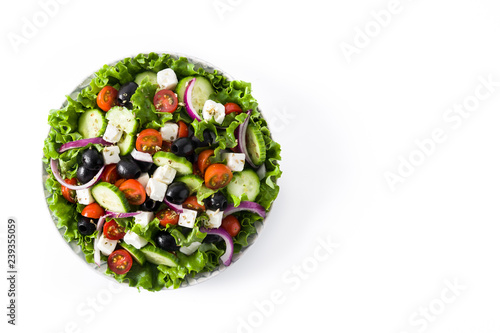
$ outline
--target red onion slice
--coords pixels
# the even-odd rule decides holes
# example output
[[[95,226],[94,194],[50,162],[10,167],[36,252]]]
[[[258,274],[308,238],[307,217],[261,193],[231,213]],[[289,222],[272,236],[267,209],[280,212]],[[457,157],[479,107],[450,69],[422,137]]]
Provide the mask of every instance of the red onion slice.
[[[125,218],[134,216],[139,214],[142,212],[138,212],[122,213],[118,213],[110,211],[106,211],[106,215],[113,218]]]
[[[238,207],[235,207],[234,204],[229,204],[227,208],[224,211],[223,216],[225,217],[236,212],[243,211],[249,211],[257,214],[263,218],[267,217],[266,216],[266,210],[259,204],[254,202],[248,201],[242,201]]]
[[[234,245],[232,237],[222,228],[212,229],[208,229],[203,227],[199,230],[204,233],[216,235],[221,237],[225,242],[226,246],[226,250],[225,252],[220,258],[222,262],[225,266],[229,266],[231,264],[232,258],[234,251]]]
[[[246,134],[252,110],[248,110],[247,113],[247,117],[244,122],[240,125],[238,126],[237,131],[237,136],[238,142],[237,149],[241,152],[245,154],[245,158],[248,163],[254,168],[258,167],[252,162],[247,148],[246,141]]]
[[[132,150],[131,156],[136,160],[140,161],[153,163],[153,159],[151,155],[148,153],[138,151],[135,149]]]
[[[192,94],[194,86],[195,81],[196,83],[196,78],[194,78],[189,82],[184,94],[184,101],[186,108],[186,110],[188,114],[192,119],[200,121],[202,120],[197,111],[194,107],[192,103]]]
[[[170,202],[165,198],[164,197],[164,202],[166,205],[177,213],[179,214],[183,213],[183,209],[182,205],[174,204]]]
[[[90,187],[96,183],[101,177],[105,167],[103,166],[95,176],[88,183],[81,185],[73,185],[67,184],[61,176],[58,169],[58,161],[53,159],[51,159],[51,163],[50,164],[52,172],[57,181],[63,186],[67,187],[68,189],[75,190],[79,190],[86,189]]]
[[[100,250],[97,245],[102,233],[102,228],[104,223],[106,219],[106,217],[110,216],[109,214],[105,214],[99,218],[96,228],[98,230],[98,234],[94,240],[94,260],[96,264],[96,265],[100,267],[101,262],[100,257]]]
[[[71,149],[84,147],[90,143],[95,144],[109,145],[113,145],[113,143],[108,142],[103,139],[100,137],[96,138],[83,139],[69,142],[62,145],[59,150],[59,153],[66,151]]]

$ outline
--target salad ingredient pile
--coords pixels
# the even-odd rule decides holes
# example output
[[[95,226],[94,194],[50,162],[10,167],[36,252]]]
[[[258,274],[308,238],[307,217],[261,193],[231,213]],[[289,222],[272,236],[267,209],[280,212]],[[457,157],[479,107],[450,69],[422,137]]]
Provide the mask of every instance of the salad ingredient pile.
[[[107,263],[106,273],[135,287],[153,291],[171,287],[178,288],[186,278],[214,270],[220,265],[230,266],[233,254],[248,246],[249,237],[256,233],[255,223],[264,219],[279,191],[277,181],[280,176],[280,146],[272,139],[266,122],[257,110],[257,103],[251,94],[250,84],[242,81],[229,81],[216,71],[210,73],[181,57],[177,59],[166,54],[151,53],[125,59],[112,66],[105,65],[75,99],[68,97],[64,108],[49,112],[50,131],[44,145],[44,162],[47,166],[48,178],[45,185],[51,196],[47,199],[49,207],[58,222],[57,227],[65,229],[64,236],[68,242],[76,242],[81,248],[87,261],[100,265]]]

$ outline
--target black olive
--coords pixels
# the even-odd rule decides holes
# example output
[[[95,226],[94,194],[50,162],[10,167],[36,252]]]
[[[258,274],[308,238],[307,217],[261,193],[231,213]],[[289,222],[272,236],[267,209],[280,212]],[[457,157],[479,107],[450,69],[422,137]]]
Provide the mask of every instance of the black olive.
[[[90,170],[98,170],[103,167],[104,163],[103,158],[101,153],[100,153],[95,149],[90,148],[90,149],[85,150],[82,155],[82,165],[86,168]]]
[[[157,247],[166,251],[176,251],[180,248],[176,243],[175,238],[167,231],[160,231],[154,236],[154,240]]]
[[[96,228],[97,220],[95,219],[88,218],[81,215],[80,215],[78,219],[77,226],[79,232],[84,236],[91,235],[95,232]]]
[[[213,132],[209,130],[205,130],[203,133],[203,136],[204,140],[202,141],[200,141],[197,137],[193,136],[193,143],[194,143],[196,147],[207,147],[213,145],[216,141],[216,134]]]
[[[139,167],[142,173],[143,172],[148,172],[151,168],[153,164],[154,163],[148,162],[143,161],[135,160],[135,162]]]
[[[190,138],[184,137],[183,138],[179,138],[174,141],[171,146],[171,152],[178,156],[187,156],[193,153],[195,148],[193,142]]]
[[[223,239],[219,236],[213,234],[209,234],[203,239],[203,243],[214,243],[222,240]]]
[[[117,167],[117,172],[120,177],[120,178],[129,179],[135,179],[139,177],[141,173],[141,170],[135,161],[127,159],[123,159],[118,162]]]
[[[205,204],[208,210],[209,209],[214,211],[218,210],[222,211],[226,209],[228,204],[226,197],[221,192],[217,192],[205,200]]]
[[[181,182],[173,182],[168,186],[165,197],[169,202],[176,204],[182,204],[187,198],[188,197],[190,192],[188,187],[185,183]]]
[[[117,99],[119,105],[124,106],[130,109],[132,108],[131,98],[132,96],[135,92],[138,87],[138,85],[134,82],[130,82],[126,83],[119,89]]]
[[[140,210],[143,211],[155,211],[158,207],[160,203],[157,201],[147,198],[145,202],[144,203],[140,205]]]
[[[76,176],[79,182],[83,184],[84,184],[92,180],[92,178],[96,175],[98,171],[96,170],[91,170],[87,168],[82,165],[80,165],[77,170],[76,172]]]

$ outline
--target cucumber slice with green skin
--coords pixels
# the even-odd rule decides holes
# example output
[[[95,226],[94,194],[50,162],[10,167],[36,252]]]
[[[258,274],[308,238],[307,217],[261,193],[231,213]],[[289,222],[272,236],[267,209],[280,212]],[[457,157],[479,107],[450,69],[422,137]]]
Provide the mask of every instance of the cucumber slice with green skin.
[[[109,110],[106,114],[106,119],[112,124],[116,126],[121,129],[128,134],[132,135],[136,133],[139,124],[135,117],[135,114],[130,110],[125,107],[119,106],[115,106]]]
[[[209,98],[212,93],[214,93],[214,90],[209,80],[205,78],[200,76],[196,76],[196,80],[194,84],[192,93],[192,97],[191,101],[195,111],[201,115],[201,112],[205,103]]]
[[[195,192],[201,187],[204,182],[202,178],[196,175],[192,174],[188,175],[186,175],[176,179],[176,181],[179,181],[185,183],[188,187],[190,191],[190,195]]]
[[[82,135],[84,139],[90,138],[94,138],[102,136],[104,134],[107,124],[104,114],[102,111],[94,109],[95,110],[89,110],[85,112],[80,116],[78,124],[78,132]]]
[[[117,145],[120,149],[120,155],[124,156],[132,152],[132,151],[135,147],[135,135],[125,134],[124,133],[117,144]]]
[[[253,124],[249,124],[246,134],[246,145],[251,161],[257,166],[261,165],[265,161],[266,157],[266,147],[262,132]]]
[[[121,213],[125,213],[129,211],[130,207],[124,193],[120,191],[117,187],[112,184],[105,182],[100,182],[93,187],[91,191],[92,195],[95,200],[99,205],[107,210],[114,212]]]
[[[120,245],[122,247],[131,254],[132,257],[141,265],[143,265],[146,260],[146,256],[138,249],[133,246],[128,244],[124,242],[121,242]]]
[[[231,182],[227,185],[227,190],[229,194],[241,199],[244,193],[249,201],[254,201],[258,195],[260,191],[260,180],[256,172],[252,170],[248,169],[240,172],[234,173]]]
[[[195,77],[193,76],[189,76],[180,80],[177,85],[175,91],[178,96],[178,102],[183,103],[184,103],[184,97],[185,91],[189,82],[190,81]]]
[[[151,71],[147,71],[145,72],[139,73],[136,77],[134,81],[137,85],[140,85],[143,80],[147,80],[149,82],[153,84],[157,84],[157,74]]]
[[[181,157],[169,152],[158,151],[160,152],[155,153],[153,157],[153,161],[155,165],[160,166],[168,165],[175,169],[180,176],[192,174],[193,170],[192,163],[188,161],[185,157]]]
[[[145,256],[146,260],[154,264],[161,265],[165,265],[171,267],[178,267],[179,259],[173,254],[168,252],[149,244],[140,250]]]

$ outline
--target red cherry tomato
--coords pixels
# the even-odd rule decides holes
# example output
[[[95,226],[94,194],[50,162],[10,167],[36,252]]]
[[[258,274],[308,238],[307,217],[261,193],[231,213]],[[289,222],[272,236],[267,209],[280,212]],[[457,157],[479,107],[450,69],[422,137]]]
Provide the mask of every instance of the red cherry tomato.
[[[153,102],[155,107],[157,111],[161,112],[165,112],[172,113],[177,109],[178,103],[178,99],[176,95],[173,91],[165,89],[159,91],[155,94]]]
[[[105,211],[98,203],[94,202],[86,206],[82,211],[81,215],[90,218],[97,219],[104,215]]]
[[[105,237],[111,240],[118,240],[122,239],[125,235],[125,229],[121,226],[114,220],[110,220],[110,221],[105,222],[103,229],[103,233]]]
[[[179,127],[178,134],[178,136],[179,138],[188,137],[189,135],[188,125],[182,121],[178,121],[177,123]]]
[[[108,261],[108,266],[110,270],[117,274],[125,274],[131,269],[132,265],[132,257],[126,250],[120,249],[111,253],[108,258],[107,263]]]
[[[128,179],[119,186],[119,190],[123,192],[128,202],[132,205],[140,205],[145,202],[146,198],[146,192],[144,188],[141,183],[135,179]]]
[[[213,189],[219,189],[224,187],[228,185],[231,180],[233,176],[232,172],[226,165],[222,164],[213,164],[208,166],[205,172],[205,184],[208,188]]]
[[[119,178],[117,171],[117,165],[115,164],[108,164],[110,165],[106,165],[102,175],[102,181],[110,183],[114,185]]]
[[[116,105],[116,101],[118,93],[118,91],[114,88],[110,86],[106,86],[102,88],[97,97],[97,104],[99,108],[106,112],[110,110],[112,107]]]
[[[234,237],[238,234],[241,229],[241,227],[240,223],[237,218],[232,215],[228,215],[230,216],[225,217],[222,221],[221,227],[226,231],[228,232],[230,236]]]
[[[168,224],[177,225],[179,220],[179,214],[169,208],[157,212],[156,216],[159,220],[160,221],[160,225],[164,227]]]
[[[162,139],[161,134],[157,130],[151,129],[146,129],[141,131],[138,136],[136,142],[136,148],[138,151],[145,152],[152,154],[156,153],[157,151],[161,149],[162,145]]]
[[[64,198],[71,203],[75,203],[76,201],[76,192],[75,190],[71,190],[68,188],[62,185],[61,186],[61,191]],[[72,179],[67,179],[64,181],[68,184],[72,185],[76,185],[77,183],[77,178],[70,178]]]
[[[237,112],[235,113],[238,114],[242,112],[242,110],[240,106],[239,106],[235,103],[226,103],[225,106],[225,114],[227,115],[233,112]]]
[[[196,196],[191,196],[187,198],[182,205],[185,208],[200,211],[205,211],[205,205],[203,204],[199,204]]]
[[[205,170],[211,163],[209,158],[214,155],[214,150],[210,149],[200,152],[198,158],[198,162],[197,160],[198,168],[199,170],[202,175],[204,174]]]

